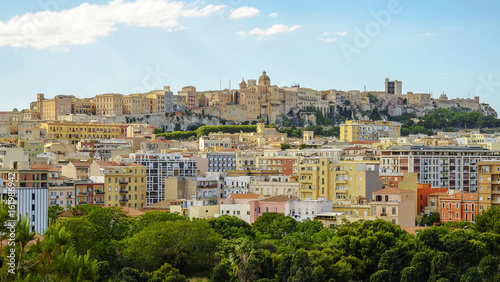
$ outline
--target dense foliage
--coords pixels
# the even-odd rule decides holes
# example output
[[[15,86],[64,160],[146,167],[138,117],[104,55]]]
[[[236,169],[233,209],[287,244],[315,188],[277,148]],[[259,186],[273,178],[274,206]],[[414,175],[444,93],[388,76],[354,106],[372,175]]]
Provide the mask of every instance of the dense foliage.
[[[500,208],[492,208],[478,215],[475,225],[461,223],[424,229],[416,235],[412,235],[387,221],[381,220],[346,223],[332,229],[325,229],[320,222],[307,220],[300,223],[289,217],[275,213],[264,213],[251,225],[235,217],[227,215],[208,220],[191,220],[179,215],[156,211],[147,213],[137,218],[130,218],[119,208],[99,208],[86,205],[73,210],[74,216],[65,220],[60,219],[47,230],[43,238],[30,245],[35,235],[29,228],[29,223],[23,219],[18,223],[16,247],[16,276],[7,273],[7,256],[9,248],[2,248],[3,264],[0,273],[0,281],[186,281],[198,278],[213,281],[311,281],[498,281],[500,277],[499,269],[500,247]],[[5,220],[3,216],[5,208],[0,206],[0,219]]]
[[[494,128],[500,127],[500,120],[492,116],[484,116],[483,113],[474,111],[470,112],[461,111],[454,109],[437,109],[424,116],[417,119],[416,115],[407,113],[400,116],[389,117],[390,120],[402,122],[401,134],[405,136],[411,134],[417,134],[421,133],[430,135],[434,133],[434,130],[445,131],[449,132],[461,129],[471,129]]]
[[[162,133],[157,133],[156,136],[161,136],[168,140],[186,140],[191,137],[195,137],[208,136],[209,133],[215,133],[219,132],[226,133],[252,132],[256,132],[256,125],[227,125],[209,126],[203,125],[192,131],[180,131],[180,130],[172,132]]]

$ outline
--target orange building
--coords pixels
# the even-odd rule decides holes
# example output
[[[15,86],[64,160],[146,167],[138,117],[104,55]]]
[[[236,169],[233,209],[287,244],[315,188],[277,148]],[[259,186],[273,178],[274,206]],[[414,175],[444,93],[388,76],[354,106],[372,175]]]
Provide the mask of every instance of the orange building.
[[[75,185],[76,205],[91,204],[91,205],[104,206],[104,183],[80,183]]]
[[[433,188],[430,183],[418,183],[417,186],[417,213],[419,214],[423,214],[428,203],[428,196],[433,193],[439,192],[443,192],[445,193],[447,192],[447,188]]]
[[[478,194],[468,193],[458,193],[448,196],[440,197],[440,218],[441,222],[458,221],[469,221],[474,222],[478,211]]]

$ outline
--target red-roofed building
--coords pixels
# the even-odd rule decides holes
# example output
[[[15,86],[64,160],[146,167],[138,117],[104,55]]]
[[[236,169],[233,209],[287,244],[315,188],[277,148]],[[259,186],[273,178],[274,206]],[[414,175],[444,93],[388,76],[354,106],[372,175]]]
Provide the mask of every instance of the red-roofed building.
[[[285,214],[285,202],[293,200],[298,197],[292,197],[281,195],[280,196],[276,196],[265,199],[252,201],[248,203],[250,203],[250,224],[257,220],[257,218],[267,212],[271,212]]]
[[[390,221],[394,224],[397,224],[403,227],[411,226],[415,226],[416,208],[416,195],[415,191],[407,190],[403,190],[391,187],[380,190],[374,192],[372,200],[370,204],[372,216],[375,216]]]
[[[443,187],[442,188],[438,188],[432,187],[430,183],[418,183],[417,186],[417,214],[421,214],[425,213],[426,208],[428,204],[428,196],[431,194],[438,192],[442,192],[446,193],[448,189]]]
[[[219,201],[220,215],[226,215],[235,216],[245,221],[250,224],[251,222],[251,210],[250,203],[253,201],[260,200],[266,198],[260,194],[231,194],[226,198],[220,198]]]
[[[440,218],[441,222],[458,221],[469,221],[474,222],[478,211],[478,194],[472,193],[462,192],[464,193],[457,193],[452,195],[440,197]]]

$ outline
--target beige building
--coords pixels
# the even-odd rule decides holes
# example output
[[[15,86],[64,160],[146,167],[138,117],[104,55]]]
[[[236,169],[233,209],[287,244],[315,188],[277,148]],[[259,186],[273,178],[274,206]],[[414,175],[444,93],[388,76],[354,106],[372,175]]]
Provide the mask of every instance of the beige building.
[[[71,113],[74,114],[96,115],[96,105],[94,100],[90,98],[80,99],[79,100],[78,98],[73,100],[71,105],[72,107]]]
[[[370,203],[372,215],[399,225],[403,227],[410,227],[415,226],[416,208],[416,193],[413,191],[405,190],[401,190],[397,188],[386,188],[375,192],[374,191],[372,200]]]
[[[72,103],[74,99],[75,101],[75,96],[69,95],[58,95],[51,99],[45,99],[43,94],[39,93],[41,94],[37,94],[37,101],[31,104],[31,111],[36,114],[34,116],[44,120],[57,120],[59,116],[71,114],[72,110]]]
[[[49,203],[47,204],[50,206],[60,206],[64,208],[64,210],[68,210],[70,208],[75,206],[75,187],[73,186],[63,186],[53,187],[53,186],[48,188]]]
[[[129,94],[131,95],[123,96],[123,112],[119,114],[125,114],[123,115],[141,114],[150,113],[150,103],[149,99],[146,98],[144,94]]]
[[[383,137],[396,138],[400,137],[401,131],[401,124],[397,122],[385,121],[363,121],[347,120],[345,123],[340,125],[340,141],[346,142],[361,141],[376,141]]]
[[[124,105],[123,96],[122,94],[103,94],[95,96],[96,111],[96,115],[114,115],[118,116],[123,114],[123,109]]]
[[[271,197],[278,196],[298,197],[299,193],[299,183],[297,177],[276,175],[274,176],[267,176],[264,178],[251,178],[249,185],[249,193],[254,194],[259,194]]]
[[[95,182],[104,183],[104,206],[126,206],[141,210],[146,205],[146,167],[142,165],[134,163],[128,163],[108,162],[99,161],[91,163],[90,167],[90,178],[94,180]]]

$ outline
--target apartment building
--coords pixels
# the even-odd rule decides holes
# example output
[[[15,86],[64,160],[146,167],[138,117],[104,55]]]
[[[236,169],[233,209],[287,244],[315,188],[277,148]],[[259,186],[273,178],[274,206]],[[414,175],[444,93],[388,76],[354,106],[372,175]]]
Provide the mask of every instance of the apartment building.
[[[381,151],[380,177],[401,177],[410,173],[417,173],[417,183],[429,183],[434,187],[446,187],[453,190],[459,190],[467,192],[477,192],[478,161],[499,158],[495,153],[487,149],[476,147],[442,146],[420,146],[405,145],[401,146],[393,146]]]
[[[235,170],[236,168],[236,153],[234,152],[214,152],[212,153],[207,153],[207,157],[209,162],[209,172],[224,172],[228,170]]]
[[[295,219],[300,222],[308,219],[313,220],[318,214],[328,212],[332,212],[333,205],[332,201],[323,199],[313,200],[301,200],[297,198],[285,202],[285,216],[289,216]]]
[[[109,93],[111,94],[106,94],[96,95],[94,99],[96,107],[96,115],[114,115],[118,116],[123,114],[123,109],[124,105],[123,96],[122,94],[115,94]]]
[[[23,148],[11,147],[7,147],[3,146],[5,147],[0,147],[0,167],[5,169],[14,168],[15,165],[18,168],[27,168],[29,164],[29,152],[24,150]]]
[[[486,210],[493,206],[500,206],[500,160],[492,160],[488,161],[478,161],[478,196],[479,212]]]
[[[296,156],[257,156],[256,158],[257,168],[265,170],[276,170],[280,175],[291,176],[297,176],[298,172],[298,169],[300,161],[300,157]]]
[[[104,187],[104,206],[126,206],[141,210],[146,204],[146,166],[135,163],[122,163],[114,162],[94,161],[90,167],[90,175],[95,179],[103,179]]]
[[[334,193],[333,189],[335,182],[335,173],[328,173],[334,171],[336,166],[332,158],[304,158],[299,168],[298,179],[299,177],[299,199],[304,200],[308,199],[312,200],[316,200],[319,198],[332,199]]]
[[[8,169],[2,168],[0,171],[0,179],[4,179],[4,180],[8,179],[14,183],[15,187],[26,188],[44,188],[48,187],[48,171],[44,169],[39,170],[37,169],[14,169],[16,168]]]
[[[30,140],[20,139],[18,145],[19,143],[19,147],[22,147],[24,151],[28,154],[28,158],[29,164],[32,164],[38,160],[37,155],[43,153],[44,151],[44,147],[45,143],[44,140]]]
[[[347,120],[345,123],[340,125],[340,140],[344,142],[363,141],[376,141],[382,138],[388,137],[392,138],[396,138],[400,137],[401,131],[401,124],[397,122],[387,121],[363,121]]]
[[[95,101],[91,98],[87,98],[81,99],[77,98],[72,101],[71,106],[71,113],[74,114],[96,115],[96,105]]]
[[[109,139],[124,136],[123,133],[122,127],[127,125],[113,124],[107,123],[85,122],[67,123],[69,122],[50,122],[46,123],[42,123],[41,127],[46,131],[48,140],[66,140],[70,142],[70,144],[75,144],[83,139]]]
[[[266,195],[272,197],[279,196],[283,196],[298,197],[299,193],[299,183],[297,177],[278,175],[273,176],[259,177],[251,177],[249,185],[249,193]]]
[[[124,96],[123,97],[123,111],[119,114],[122,115],[126,115],[141,114],[150,113],[150,103],[149,98],[148,100],[144,94],[137,93],[139,94],[132,94]]]
[[[75,205],[80,205],[89,204],[103,207],[105,204],[105,194],[104,183],[92,183],[89,182],[85,183],[76,183],[74,187],[75,201]],[[102,176],[101,179],[105,179]]]
[[[265,198],[263,195],[257,194],[231,194],[226,198],[220,198],[219,201],[220,215],[228,215],[237,217],[242,220],[250,224],[251,222],[251,209],[250,202],[257,200],[261,200]]]
[[[33,231],[43,235],[48,227],[48,188],[20,188],[16,185],[17,201],[16,209],[18,216],[27,217],[30,221],[31,227],[31,231]],[[4,202],[8,201],[9,195],[11,193],[6,185],[9,181],[8,179],[4,178],[0,180],[0,200]]]
[[[45,99],[44,94],[40,93],[41,94],[37,94],[37,101],[32,104],[31,109],[35,116],[43,120],[57,120],[59,116],[67,115],[72,113],[72,103],[74,99],[75,101],[75,96],[69,95],[58,95],[51,99]]]
[[[296,197],[286,196],[276,196],[259,200],[255,200],[250,202],[250,222],[251,224],[257,220],[257,218],[268,212],[278,213],[285,214],[285,202],[292,201],[296,199]]]
[[[403,190],[396,188],[386,188],[381,190],[380,190],[373,193],[372,201],[370,203],[372,215],[399,225],[403,227],[408,227],[415,226],[416,208],[416,195],[415,191]]]
[[[452,195],[440,197],[440,209],[439,213],[441,222],[465,221],[469,221],[474,222],[478,212],[478,194],[474,193],[468,193],[463,192],[459,193],[456,193]]]
[[[49,200],[48,206],[60,206],[64,208],[66,210],[70,208],[75,206],[75,189],[74,185],[70,185],[72,186],[52,186],[48,188]]]
[[[146,205],[150,205],[165,200],[164,196],[165,188],[165,178],[171,176],[194,177],[198,176],[198,170],[196,161],[193,159],[184,158],[181,154],[164,154],[142,153],[129,154],[128,161],[143,165],[146,169],[146,185],[147,189],[146,198]]]

